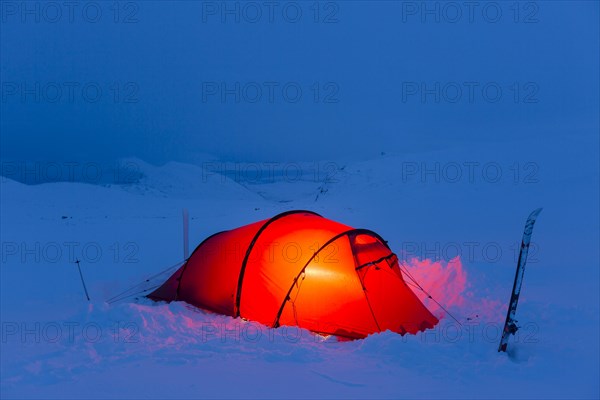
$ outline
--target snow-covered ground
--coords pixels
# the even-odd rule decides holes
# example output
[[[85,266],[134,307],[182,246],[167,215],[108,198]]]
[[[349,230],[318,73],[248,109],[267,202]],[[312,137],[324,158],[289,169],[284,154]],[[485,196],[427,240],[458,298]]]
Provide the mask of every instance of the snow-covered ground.
[[[284,163],[237,163],[210,160],[196,165],[172,163],[156,167],[137,160],[127,160],[143,177],[129,184],[62,182],[25,185],[15,175],[1,178],[1,398],[329,397],[476,398],[599,398],[599,240],[598,153],[590,158],[589,148],[598,148],[598,137],[582,135],[566,137],[564,143],[520,142],[481,144],[426,153],[386,154],[370,160]],[[182,259],[181,209],[189,208],[191,247],[216,231],[233,228],[292,209],[308,209],[355,227],[369,228],[381,234],[427,289],[461,322],[445,315],[436,329],[414,336],[402,336],[388,332],[349,342],[316,336],[296,328],[269,329],[257,324],[201,311],[182,303],[160,304],[133,297],[109,304],[105,301]],[[536,207],[545,207],[536,224],[518,315],[522,330],[510,341],[508,355],[496,352],[515,269],[516,254],[526,216]],[[74,259],[79,259],[92,301],[87,303]]]

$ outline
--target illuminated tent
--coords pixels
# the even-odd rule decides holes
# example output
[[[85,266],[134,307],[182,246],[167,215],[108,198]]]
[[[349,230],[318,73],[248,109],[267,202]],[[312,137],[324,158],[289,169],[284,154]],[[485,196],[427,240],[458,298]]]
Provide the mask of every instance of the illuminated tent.
[[[262,221],[212,235],[199,244],[185,264],[162,285],[148,296],[153,300],[184,301],[200,308],[223,314],[255,321],[273,327],[284,325],[301,327],[322,334],[331,334],[347,338],[362,338],[372,333],[390,330],[401,334],[414,333],[433,327],[438,321],[425,307],[406,284],[398,264],[398,259],[379,235],[369,230],[357,229],[329,220],[309,211],[290,211]]]

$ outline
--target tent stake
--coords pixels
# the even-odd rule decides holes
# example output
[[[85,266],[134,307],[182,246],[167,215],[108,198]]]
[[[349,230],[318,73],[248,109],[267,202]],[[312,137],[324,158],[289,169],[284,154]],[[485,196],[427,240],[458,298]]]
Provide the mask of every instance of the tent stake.
[[[188,210],[184,208],[182,212],[183,222],[183,247],[184,259],[187,260],[189,256],[189,215]]]
[[[75,263],[77,264],[80,276],[82,283],[86,296],[87,300],[90,301],[90,298],[86,287],[82,273],[80,266],[80,261],[77,259]]]

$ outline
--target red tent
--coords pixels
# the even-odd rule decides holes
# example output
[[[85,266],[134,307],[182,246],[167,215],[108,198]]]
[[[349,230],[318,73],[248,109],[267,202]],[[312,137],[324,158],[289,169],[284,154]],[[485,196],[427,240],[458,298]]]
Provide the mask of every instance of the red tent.
[[[373,333],[388,330],[403,334],[416,332],[433,327],[439,321],[425,307],[406,284],[396,256],[381,237],[373,231],[352,228],[308,211],[289,211],[271,218],[210,236],[197,247],[185,264],[162,285],[148,296],[153,300],[183,301],[204,309],[227,315],[257,321],[271,327],[286,325],[298,326],[316,332],[350,338],[361,338]]]

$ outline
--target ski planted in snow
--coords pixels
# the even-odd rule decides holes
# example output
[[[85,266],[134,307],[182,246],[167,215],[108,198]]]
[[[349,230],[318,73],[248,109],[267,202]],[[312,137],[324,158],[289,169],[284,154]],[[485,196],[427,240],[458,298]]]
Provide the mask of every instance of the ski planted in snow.
[[[506,352],[508,341],[509,336],[515,334],[518,329],[517,322],[515,319],[516,311],[522,284],[532,233],[536,219],[542,210],[542,207],[532,212],[527,219],[525,226],[517,264],[517,268],[511,296],[508,310],[499,347],[497,352]]]

